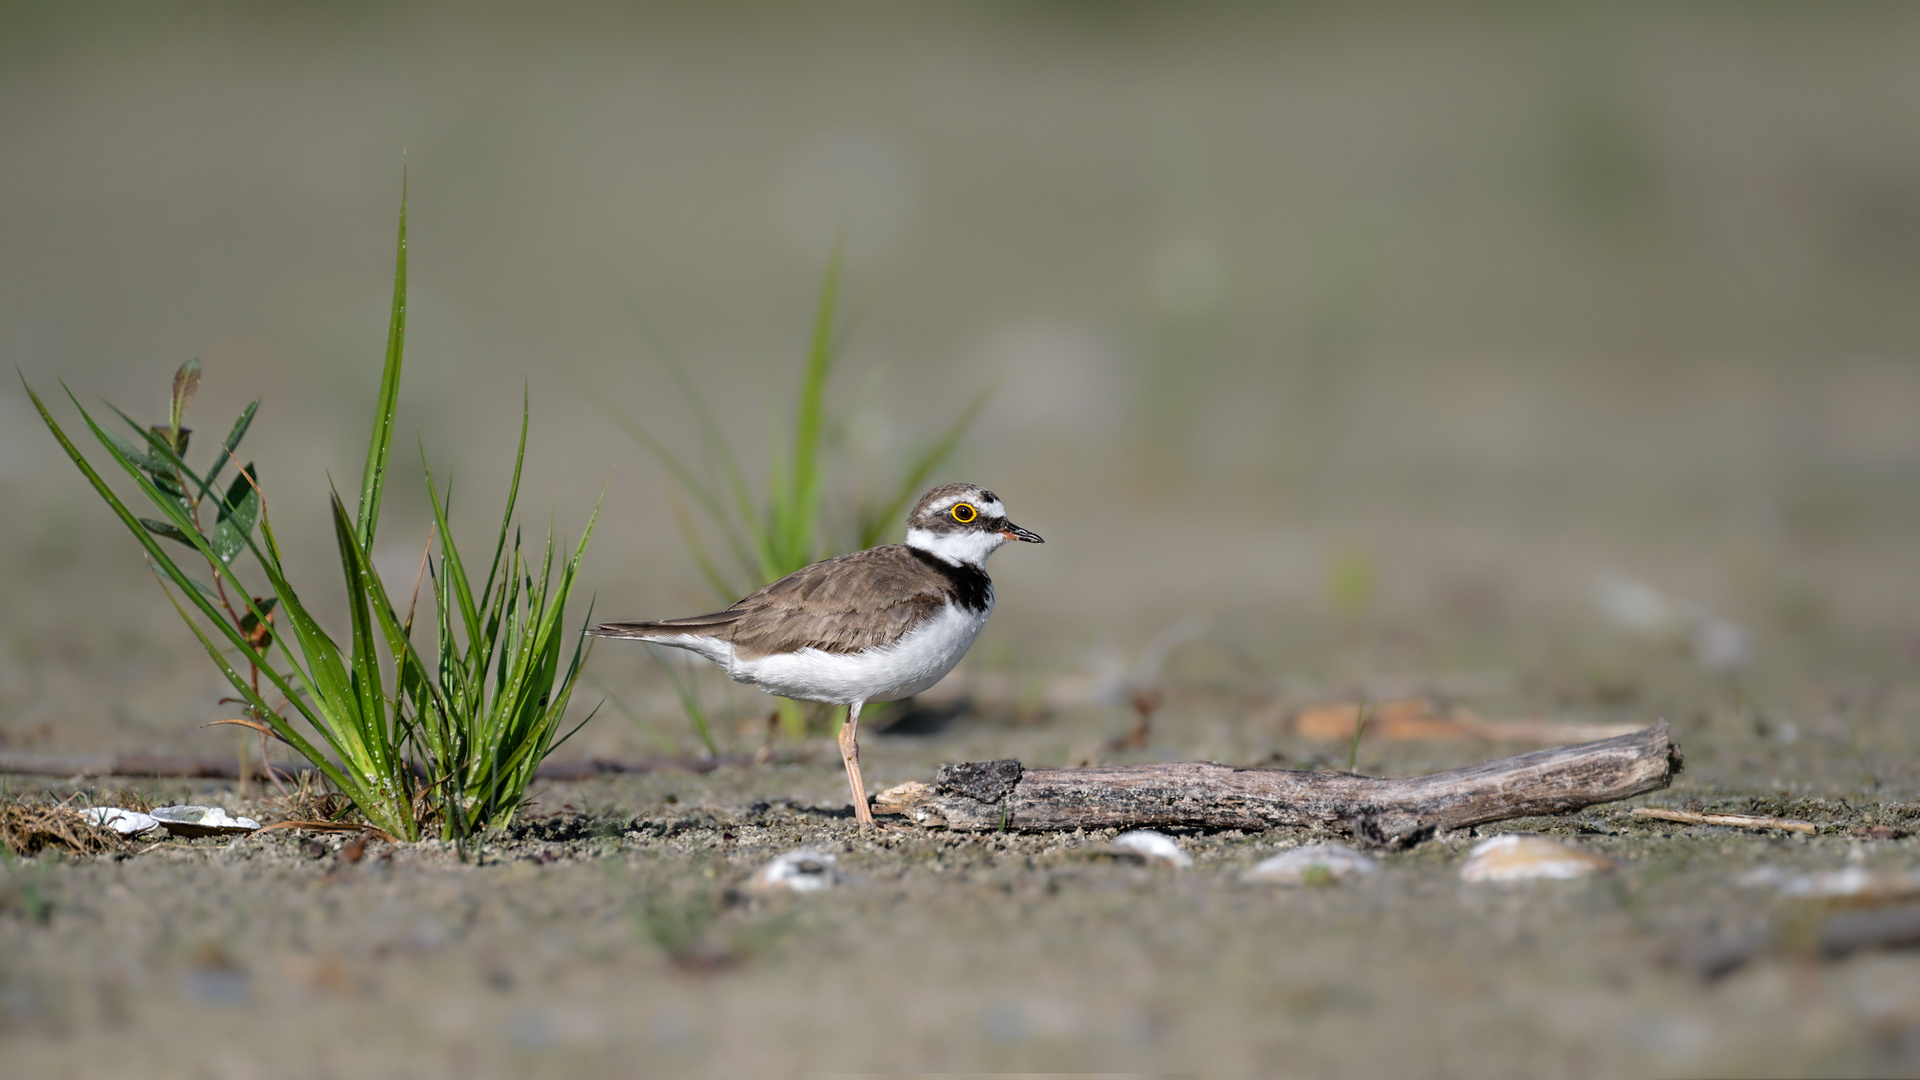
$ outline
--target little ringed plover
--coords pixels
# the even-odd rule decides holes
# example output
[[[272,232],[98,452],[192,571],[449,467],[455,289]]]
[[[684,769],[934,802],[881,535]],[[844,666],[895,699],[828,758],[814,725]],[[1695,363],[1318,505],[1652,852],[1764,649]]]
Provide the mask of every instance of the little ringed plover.
[[[947,484],[926,492],[909,515],[906,543],[861,550],[810,565],[755,592],[722,611],[680,619],[600,624],[591,632],[600,636],[638,639],[691,651],[721,666],[731,678],[781,697],[848,706],[839,744],[859,822],[873,823],[858,761],[857,722],[865,703],[905,698],[930,688],[951,670],[971,646],[992,611],[995,591],[983,565],[992,551],[1012,540],[1041,544],[1043,538],[1010,522],[997,495],[972,484]]]

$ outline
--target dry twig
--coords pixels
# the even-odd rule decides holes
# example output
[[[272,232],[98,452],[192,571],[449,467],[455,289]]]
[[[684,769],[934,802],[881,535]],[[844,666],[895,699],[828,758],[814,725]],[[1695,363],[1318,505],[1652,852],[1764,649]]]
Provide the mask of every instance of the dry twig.
[[[1664,808],[1636,807],[1631,812],[1631,816],[1689,824],[1705,824],[1757,829],[1776,829],[1814,835],[1818,828],[1811,822],[1773,817],[1735,814],[1700,813]]]
[[[1422,777],[1383,779],[1340,773],[1237,768],[1206,762],[1027,771],[1016,760],[941,767],[933,785],[909,782],[878,795],[873,809],[925,825],[967,830],[1008,829],[1030,831],[1083,828],[1164,826],[1253,829],[1304,827],[1351,834],[1365,843],[1402,848],[1442,830],[1530,815],[1558,812],[1624,798],[1667,786],[1681,765],[1664,720],[1632,734],[1575,746],[1540,751]]]

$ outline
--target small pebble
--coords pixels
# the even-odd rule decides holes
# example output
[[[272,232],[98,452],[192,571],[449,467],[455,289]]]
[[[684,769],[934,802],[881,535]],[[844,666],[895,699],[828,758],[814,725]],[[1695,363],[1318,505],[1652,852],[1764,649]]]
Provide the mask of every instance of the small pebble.
[[[1293,886],[1336,882],[1351,877],[1371,874],[1377,871],[1379,863],[1360,852],[1344,845],[1329,843],[1317,843],[1297,848],[1272,856],[1242,873],[1241,881]]]
[[[808,892],[825,890],[836,882],[835,855],[810,848],[799,848],[780,855],[758,870],[746,885],[749,890],[764,893],[781,891]]]
[[[1475,847],[1460,872],[1461,879],[1468,882],[1501,882],[1542,879],[1565,880],[1618,869],[1620,864],[1609,858],[1584,849],[1538,836],[1523,834],[1502,834],[1484,841]]]
[[[1884,901],[1901,899],[1920,894],[1920,871],[1890,872],[1872,872],[1863,867],[1848,867],[1840,870],[1806,874],[1791,874],[1771,866],[1763,866],[1742,874],[1734,880],[1736,884],[1749,887],[1773,888],[1783,897],[1814,900],[1861,900]]]
[[[1170,866],[1181,869],[1190,868],[1193,864],[1191,857],[1185,853],[1173,839],[1157,831],[1151,830],[1133,830],[1121,834],[1114,839],[1112,847],[1120,851],[1136,854],[1147,862]]]

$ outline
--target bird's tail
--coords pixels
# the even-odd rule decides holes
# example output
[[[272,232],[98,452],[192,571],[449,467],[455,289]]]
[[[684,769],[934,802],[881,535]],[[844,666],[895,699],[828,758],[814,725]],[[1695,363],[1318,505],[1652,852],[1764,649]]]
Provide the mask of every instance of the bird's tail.
[[[687,635],[717,635],[729,627],[739,616],[738,612],[724,611],[705,615],[667,620],[608,623],[598,624],[588,632],[594,636],[639,639],[680,637]]]

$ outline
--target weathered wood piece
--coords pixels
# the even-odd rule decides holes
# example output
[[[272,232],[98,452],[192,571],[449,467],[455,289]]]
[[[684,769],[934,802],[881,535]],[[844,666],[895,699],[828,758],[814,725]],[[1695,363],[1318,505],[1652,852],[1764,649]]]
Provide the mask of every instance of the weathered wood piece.
[[[1530,815],[1558,812],[1619,799],[1666,787],[1682,765],[1665,720],[1637,732],[1585,744],[1538,751],[1421,777],[1388,780],[1341,773],[1231,767],[1207,762],[1027,771],[1016,760],[940,767],[934,784],[907,783],[882,792],[872,804],[876,813],[896,814],[923,825],[955,829],[1040,831],[1085,828],[1168,826],[1261,830],[1287,826],[1347,834],[1374,846],[1406,847],[1443,830]]]

